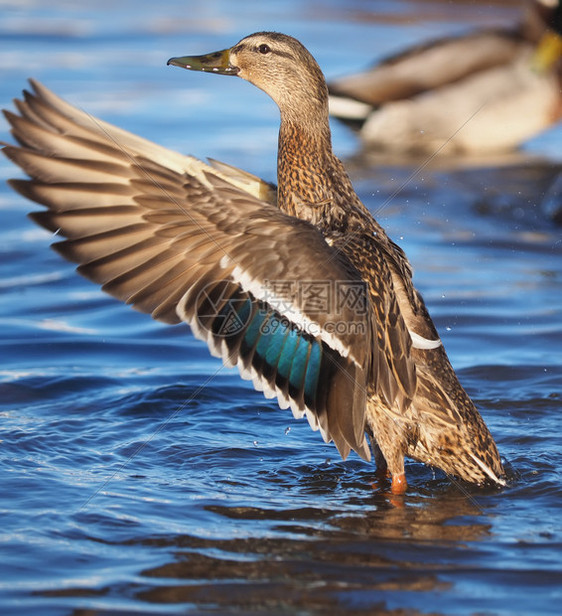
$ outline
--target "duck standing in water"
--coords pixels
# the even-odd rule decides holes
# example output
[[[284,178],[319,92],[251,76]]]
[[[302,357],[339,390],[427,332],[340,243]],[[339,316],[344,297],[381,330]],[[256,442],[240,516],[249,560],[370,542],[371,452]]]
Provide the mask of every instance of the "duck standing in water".
[[[406,50],[390,57],[361,72],[336,79],[329,83],[331,114],[359,131],[362,143],[369,148],[398,153],[440,153],[477,154],[511,151],[562,119],[562,66],[559,61],[562,53],[562,10],[559,0],[532,0],[521,23],[511,28],[478,30],[461,36],[441,38]]]
[[[17,191],[49,209],[30,215],[39,224],[68,238],[54,246],[63,256],[80,264],[78,271],[112,295],[167,323],[186,322],[227,365],[237,365],[245,378],[253,378],[255,387],[292,410],[297,418],[306,415],[313,429],[319,429],[326,443],[332,439],[344,459],[352,449],[367,461],[371,455],[366,435],[371,436],[378,468],[391,474],[393,493],[405,492],[404,455],[410,456],[469,482],[504,484],[504,472],[497,448],[483,420],[456,377],[422,299],[412,284],[412,270],[402,250],[394,244],[360,201],[339,159],[332,153],[327,86],[317,62],[299,41],[283,34],[262,32],[246,37],[230,49],[203,56],[171,58],[170,65],[244,78],[269,94],[281,109],[277,192],[270,185],[238,169],[216,162],[209,165],[163,148],[96,119],[62,101],[44,87],[32,81],[34,91],[15,103],[20,115],[5,112],[19,146],[6,146],[3,152],[32,178],[10,182]]]

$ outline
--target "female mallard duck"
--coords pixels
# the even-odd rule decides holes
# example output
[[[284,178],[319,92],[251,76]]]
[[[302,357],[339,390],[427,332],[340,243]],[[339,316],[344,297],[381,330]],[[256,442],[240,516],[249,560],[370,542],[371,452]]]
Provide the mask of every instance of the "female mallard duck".
[[[509,151],[559,121],[562,115],[561,68],[562,38],[557,34],[562,28],[562,11],[558,0],[536,0],[519,26],[509,29],[482,30],[458,37],[439,39],[388,58],[367,71],[334,80],[329,85],[331,115],[359,129],[362,142],[370,148],[399,152],[479,153]]]
[[[65,258],[80,263],[79,272],[116,297],[166,323],[186,322],[228,365],[237,365],[243,377],[252,378],[257,389],[292,409],[296,417],[306,416],[327,442],[333,440],[343,458],[353,449],[367,461],[371,456],[365,433],[373,437],[376,458],[392,474],[392,491],[405,491],[404,456],[408,455],[468,481],[504,484],[504,473],[496,446],[477,410],[457,380],[422,299],[413,286],[411,268],[403,252],[387,236],[356,195],[341,162],[332,153],[326,81],[314,58],[297,40],[282,34],[263,32],[246,37],[230,49],[198,57],[171,58],[169,65],[242,77],[270,94],[281,111],[278,160],[278,189],[244,172],[217,162],[211,166],[163,148],[96,119],[66,103],[38,83],[16,104],[20,115],[5,112],[19,146],[6,146],[3,152],[32,178],[10,182],[23,195],[47,206],[49,210],[32,214],[33,221],[68,238],[54,246]]]

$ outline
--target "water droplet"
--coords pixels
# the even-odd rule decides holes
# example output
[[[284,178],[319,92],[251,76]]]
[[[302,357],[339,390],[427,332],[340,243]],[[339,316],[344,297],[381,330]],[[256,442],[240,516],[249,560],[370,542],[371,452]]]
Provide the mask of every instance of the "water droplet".
[[[291,428],[289,425],[285,430],[284,432],[286,436],[287,435],[288,435],[291,430]]]
[[[254,440],[253,443],[254,446],[257,447],[259,446],[259,444],[257,440]]]

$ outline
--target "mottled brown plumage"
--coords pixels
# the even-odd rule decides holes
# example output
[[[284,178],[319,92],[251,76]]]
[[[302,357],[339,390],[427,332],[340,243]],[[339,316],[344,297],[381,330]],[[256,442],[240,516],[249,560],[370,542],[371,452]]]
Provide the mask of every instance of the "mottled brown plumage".
[[[55,247],[67,258],[81,264],[79,271],[115,296],[165,322],[187,321],[213,352],[235,366],[259,388],[301,417],[303,413],[326,440],[333,440],[344,459],[352,448],[367,460],[370,456],[365,435],[373,437],[377,462],[388,465],[396,493],[405,490],[404,459],[405,454],[474,483],[504,483],[504,474],[496,446],[482,419],[457,380],[420,295],[413,286],[411,268],[402,250],[394,244],[360,201],[342,165],[332,152],[325,80],[316,62],[306,49],[293,38],[278,33],[257,33],[242,40],[231,49],[206,56],[171,59],[170,64],[243,77],[269,93],[281,109],[277,197],[266,182],[219,162],[211,166],[166,150],[86,115],[34,82],[35,93],[16,103],[20,115],[5,113],[20,146],[9,146],[3,151],[32,178],[11,182],[20,193],[47,206],[48,211],[32,214],[36,222],[69,238]],[[225,314],[241,321],[228,335],[221,329]],[[337,300],[318,305],[322,286],[337,294]],[[316,296],[305,297],[303,289],[308,280],[317,286]]]

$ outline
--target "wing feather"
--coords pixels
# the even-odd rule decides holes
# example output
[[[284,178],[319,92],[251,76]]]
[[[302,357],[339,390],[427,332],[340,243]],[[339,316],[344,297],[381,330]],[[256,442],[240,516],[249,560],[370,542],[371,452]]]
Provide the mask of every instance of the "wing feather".
[[[238,366],[243,377],[248,378],[267,396],[276,396],[283,407],[290,406],[296,417],[305,415],[314,429],[319,429],[325,441],[333,440],[344,458],[352,448],[367,459],[370,455],[365,437],[365,402],[372,359],[373,311],[360,312],[346,305],[319,311],[309,308],[297,291],[302,280],[321,281],[333,290],[342,280],[366,290],[360,274],[346,258],[329,246],[315,226],[284,214],[272,204],[271,185],[241,171],[215,161],[213,167],[189,157],[183,157],[94,118],[58,98],[38,83],[32,82],[34,91],[15,104],[20,114],[6,113],[19,146],[7,146],[3,152],[32,179],[12,181],[12,186],[23,195],[49,208],[31,215],[35,222],[67,238],[53,246],[66,258],[79,264],[78,272],[101,285],[106,292],[167,323],[188,322],[196,336],[206,341],[211,351],[229,364]],[[283,288],[270,288],[273,280],[291,283]],[[340,322],[350,326],[335,332],[329,325]]]

